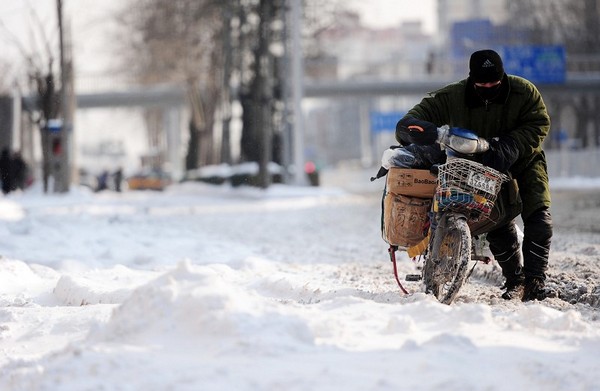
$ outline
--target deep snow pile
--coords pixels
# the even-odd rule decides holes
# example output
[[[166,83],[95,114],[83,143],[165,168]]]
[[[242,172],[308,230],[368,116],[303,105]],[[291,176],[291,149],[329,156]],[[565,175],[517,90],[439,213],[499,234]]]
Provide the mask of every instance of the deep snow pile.
[[[498,266],[480,266],[453,306],[444,306],[420,292],[419,283],[405,283],[413,294],[406,296],[399,293],[379,230],[379,195],[376,190],[351,194],[338,188],[295,188],[275,186],[267,191],[189,184],[174,186],[164,193],[91,194],[79,189],[63,196],[44,196],[34,191],[0,198],[0,384],[1,390],[313,390],[482,389],[575,390],[597,390],[600,340],[598,292],[599,216],[600,204],[588,193],[557,192],[556,227],[549,280],[559,296],[537,304],[500,300]],[[415,272],[417,264],[398,253],[401,274]]]

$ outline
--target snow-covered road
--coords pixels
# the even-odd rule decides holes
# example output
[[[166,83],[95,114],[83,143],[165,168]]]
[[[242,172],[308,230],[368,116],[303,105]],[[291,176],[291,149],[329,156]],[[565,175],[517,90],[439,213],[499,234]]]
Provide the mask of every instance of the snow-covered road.
[[[600,390],[596,369],[600,364],[600,320],[599,315],[600,199],[594,191],[557,190],[554,195],[556,232],[551,257],[550,282],[561,296],[538,303],[499,300],[500,270],[493,265],[479,267],[455,304],[446,307],[420,292],[420,283],[405,283],[412,295],[401,295],[394,280],[385,244],[379,235],[380,199],[375,182],[362,189],[347,187],[298,188],[274,186],[267,191],[196,184],[175,185],[163,193],[130,192],[93,194],[79,188],[66,195],[41,195],[36,189],[0,199],[0,390],[381,390],[416,389],[559,390]],[[401,274],[415,272],[415,265],[402,253],[398,255]]]

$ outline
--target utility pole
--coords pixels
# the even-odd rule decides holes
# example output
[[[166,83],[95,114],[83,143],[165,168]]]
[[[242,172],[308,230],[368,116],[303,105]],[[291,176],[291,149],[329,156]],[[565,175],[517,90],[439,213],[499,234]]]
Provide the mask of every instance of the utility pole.
[[[254,67],[255,77],[253,89],[253,114],[257,121],[258,140],[260,153],[258,159],[259,171],[258,186],[262,188],[268,188],[271,183],[271,175],[269,171],[269,164],[272,159],[273,121],[271,103],[273,96],[273,56],[270,52],[269,48],[271,33],[270,29],[274,14],[274,5],[271,0],[260,0],[258,6],[258,11],[260,15],[260,19],[258,29],[258,43]]]
[[[71,153],[70,139],[72,128],[72,109],[70,100],[69,87],[71,84],[69,80],[70,72],[68,72],[66,59],[62,0],[57,0],[57,10],[60,50],[60,77],[61,81],[60,100],[60,118],[56,119],[54,128],[52,132],[51,143],[50,169],[53,175],[54,181],[54,192],[63,193],[69,191],[71,174],[69,157]]]
[[[304,120],[301,103],[304,94],[303,87],[304,72],[303,67],[303,55],[301,43],[301,38],[302,0],[290,0],[291,4],[290,11],[291,49],[291,67],[293,114],[293,152],[294,172],[294,183],[298,185],[306,185],[307,181],[304,169]]]

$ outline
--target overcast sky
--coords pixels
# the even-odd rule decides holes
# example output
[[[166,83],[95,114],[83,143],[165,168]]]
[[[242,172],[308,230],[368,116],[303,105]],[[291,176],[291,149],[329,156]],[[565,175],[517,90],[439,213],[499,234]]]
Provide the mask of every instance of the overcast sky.
[[[106,72],[106,68],[110,68],[111,58],[115,56],[106,42],[115,39],[112,17],[114,10],[122,4],[122,0],[63,0],[65,19],[71,21],[75,53],[77,53],[76,66],[80,74],[95,74]],[[34,46],[38,52],[46,52],[42,43],[40,26],[42,24],[45,38],[56,45],[58,41],[56,22],[56,0],[0,0],[0,43],[3,49],[0,58],[15,58],[20,61],[24,61],[23,54],[19,52],[16,41],[29,50]],[[436,26],[435,0],[366,0],[353,0],[346,3],[360,13],[362,22],[370,27],[394,27],[403,21],[422,20],[426,31],[433,32]],[[22,64],[12,67],[18,69]]]
[[[431,33],[437,29],[436,0],[421,0],[417,1],[411,0],[353,0],[348,4],[360,12],[362,22],[370,27],[388,27],[395,26],[404,21],[422,20],[424,25],[425,31]]]

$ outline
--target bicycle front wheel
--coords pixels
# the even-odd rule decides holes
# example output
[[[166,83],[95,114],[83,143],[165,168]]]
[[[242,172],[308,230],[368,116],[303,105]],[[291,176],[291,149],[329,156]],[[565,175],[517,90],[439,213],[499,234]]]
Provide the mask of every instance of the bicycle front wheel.
[[[446,304],[451,304],[458,294],[466,278],[471,257],[471,234],[465,216],[450,213],[443,215],[435,229],[423,270],[423,276],[426,292],[435,295],[439,302]]]

